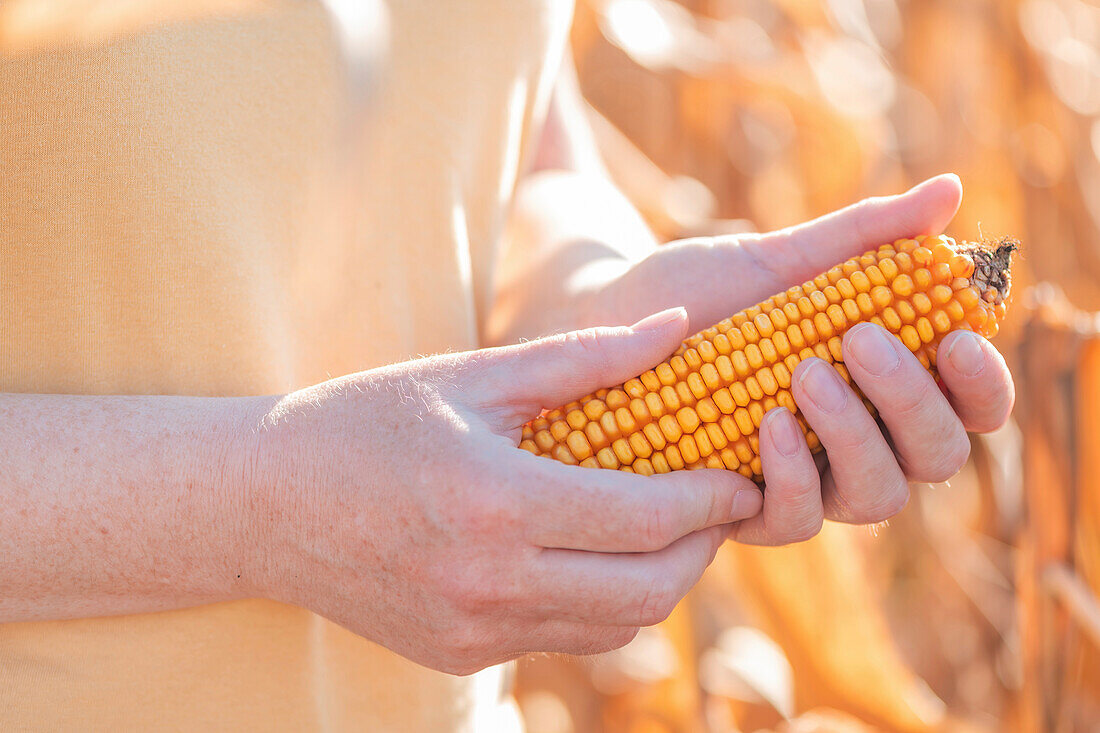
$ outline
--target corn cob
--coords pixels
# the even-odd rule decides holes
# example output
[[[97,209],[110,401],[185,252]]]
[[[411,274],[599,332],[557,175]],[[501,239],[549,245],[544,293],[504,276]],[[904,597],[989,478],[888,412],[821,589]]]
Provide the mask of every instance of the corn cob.
[[[772,297],[686,339],[672,357],[635,378],[548,412],[524,425],[520,448],[570,464],[614,469],[648,475],[682,469],[725,468],[762,482],[758,429],[767,411],[780,405],[794,413],[813,453],[822,450],[821,443],[802,417],[790,391],[792,375],[801,360],[816,356],[832,364],[849,385],[853,382],[842,360],[841,341],[847,329],[867,320],[889,329],[935,375],[936,349],[944,334],[963,328],[992,338],[1004,316],[1010,284],[1009,264],[1017,243],[1006,239],[994,246],[962,244],[946,236],[921,236],[914,239],[902,239],[846,261],[807,282]]]

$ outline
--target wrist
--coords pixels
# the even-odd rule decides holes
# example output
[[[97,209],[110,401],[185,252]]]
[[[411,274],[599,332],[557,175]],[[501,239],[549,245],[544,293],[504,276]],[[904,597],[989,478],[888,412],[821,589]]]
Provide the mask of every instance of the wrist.
[[[278,445],[282,437],[268,417],[279,402],[279,397],[229,398],[212,418],[215,423],[209,431],[209,452],[203,463],[210,474],[209,526],[213,527],[216,540],[207,544],[209,565],[217,592],[228,600],[256,597],[275,597],[278,591],[281,562],[279,553],[282,531],[277,524],[280,517],[278,496],[288,456],[285,446]]]

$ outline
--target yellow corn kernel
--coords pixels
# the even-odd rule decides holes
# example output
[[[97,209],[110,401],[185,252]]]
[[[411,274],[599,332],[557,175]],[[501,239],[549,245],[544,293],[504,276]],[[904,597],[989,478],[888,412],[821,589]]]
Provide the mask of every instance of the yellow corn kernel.
[[[802,361],[815,356],[831,363],[843,379],[851,383],[841,347],[844,333],[856,323],[871,322],[890,330],[929,369],[934,365],[938,343],[950,330],[967,329],[992,337],[1005,315],[1009,281],[1005,244],[995,251],[957,245],[949,237],[922,237],[898,241],[850,259],[808,281],[742,311],[686,339],[674,356],[618,386],[602,389],[557,409],[550,410],[523,426],[519,448],[569,464],[619,470],[645,475],[685,469],[724,467],[760,481],[759,426],[768,410],[780,406],[794,413],[812,451],[821,451],[820,441],[802,418],[790,390],[793,373]]]

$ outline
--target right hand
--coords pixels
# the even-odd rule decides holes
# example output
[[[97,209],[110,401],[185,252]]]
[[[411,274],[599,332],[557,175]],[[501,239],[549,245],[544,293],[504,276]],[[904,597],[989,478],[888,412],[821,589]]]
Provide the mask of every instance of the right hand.
[[[626,645],[642,626],[660,623],[698,579],[736,521],[756,515],[763,505],[759,488],[736,473],[720,470],[683,471],[649,478],[621,472],[567,466],[517,449],[522,425],[545,407],[556,407],[603,386],[624,381],[667,357],[683,339],[688,323],[684,309],[672,309],[629,327],[588,329],[508,347],[427,358],[336,379],[285,397],[266,417],[256,461],[265,483],[253,514],[259,594],[310,609],[418,663],[462,675],[531,652],[597,653]]]

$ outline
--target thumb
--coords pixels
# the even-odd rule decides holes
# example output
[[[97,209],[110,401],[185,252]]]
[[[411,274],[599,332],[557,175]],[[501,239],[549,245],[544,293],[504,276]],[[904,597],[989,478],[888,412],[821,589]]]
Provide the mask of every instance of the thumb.
[[[929,179],[901,194],[867,199],[804,224],[764,235],[755,240],[746,240],[746,249],[759,249],[753,253],[765,262],[782,263],[790,282],[797,283],[811,278],[847,258],[860,255],[868,249],[892,242],[900,238],[942,232],[955,214],[961,202],[962,190],[959,178],[953,174],[945,174]]]
[[[508,404],[527,420],[544,408],[556,408],[601,388],[617,385],[651,368],[669,356],[680,344],[686,335],[688,316],[684,307],[676,307],[649,316],[631,326],[599,327],[564,333],[517,345],[492,349],[479,381],[479,392],[488,396],[485,402],[494,405]]]

